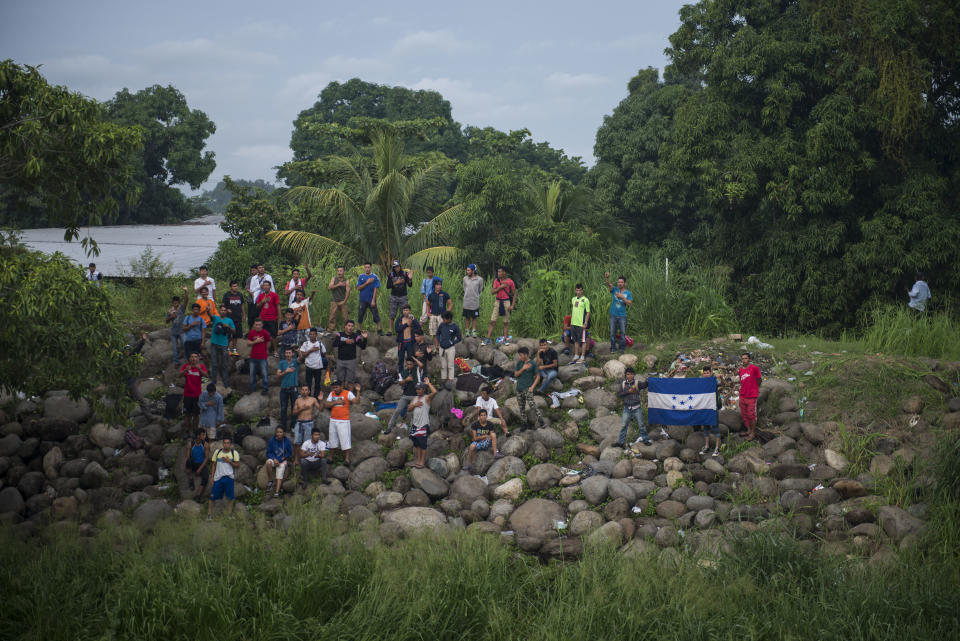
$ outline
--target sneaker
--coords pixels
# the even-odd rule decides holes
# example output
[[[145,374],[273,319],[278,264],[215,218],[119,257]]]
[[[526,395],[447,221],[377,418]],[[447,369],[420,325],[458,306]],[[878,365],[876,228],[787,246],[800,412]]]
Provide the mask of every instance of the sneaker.
[[[715,457],[719,456],[719,452],[718,448],[715,448],[710,456]]]
[[[275,482],[271,481],[269,482],[268,483],[266,489],[268,491],[273,488]]]
[[[504,339],[501,344],[505,346],[510,344],[509,340],[508,339]]]
[[[699,451],[699,455],[703,456],[703,455],[707,454],[707,453],[709,449],[707,445],[706,445]]]
[[[498,451],[494,456],[494,460],[498,460],[502,458],[503,458],[503,454]]]
[[[498,336],[495,341],[496,344],[498,345],[502,343],[503,342],[503,338]]]
[[[273,497],[275,498],[279,498],[280,495],[279,492],[274,492]]]
[[[489,338],[484,338],[481,344],[483,346],[491,345],[490,344],[491,342]]]

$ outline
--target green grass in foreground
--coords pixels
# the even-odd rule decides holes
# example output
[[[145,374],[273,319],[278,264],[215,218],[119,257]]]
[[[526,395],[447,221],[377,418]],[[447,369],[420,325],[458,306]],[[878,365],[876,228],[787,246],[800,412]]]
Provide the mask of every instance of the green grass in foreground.
[[[927,559],[915,552],[885,566],[871,565],[863,559],[828,558],[809,553],[791,538],[766,535],[744,540],[733,554],[708,567],[685,556],[677,565],[646,556],[627,558],[603,547],[590,550],[580,562],[544,564],[500,544],[494,537],[464,533],[443,538],[416,538],[389,547],[336,544],[331,520],[313,511],[300,513],[289,532],[271,529],[261,520],[251,528],[205,522],[169,522],[156,534],[143,537],[128,527],[104,532],[93,540],[67,535],[41,546],[9,541],[0,546],[0,590],[5,596],[0,621],[0,639],[217,639],[543,639],[574,640],[664,638],[689,639],[950,639],[960,625],[957,591],[960,568],[955,549]],[[958,523],[954,504],[938,527],[955,528]]]

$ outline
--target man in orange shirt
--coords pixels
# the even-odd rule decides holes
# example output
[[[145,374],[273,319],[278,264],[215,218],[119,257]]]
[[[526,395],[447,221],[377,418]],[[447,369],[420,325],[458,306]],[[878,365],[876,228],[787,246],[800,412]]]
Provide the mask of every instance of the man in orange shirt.
[[[331,391],[327,397],[324,407],[330,410],[331,416],[329,423],[328,446],[329,450],[343,449],[347,467],[350,467],[351,434],[350,413],[350,403],[356,400],[356,396],[352,391],[344,390],[342,382],[338,380],[333,382]],[[360,385],[356,384],[355,389],[358,394],[360,390]]]
[[[200,307],[200,315],[208,328],[211,324],[211,316],[217,316],[218,314],[215,301],[211,298],[207,287],[201,287],[200,292],[200,297],[195,301]]]

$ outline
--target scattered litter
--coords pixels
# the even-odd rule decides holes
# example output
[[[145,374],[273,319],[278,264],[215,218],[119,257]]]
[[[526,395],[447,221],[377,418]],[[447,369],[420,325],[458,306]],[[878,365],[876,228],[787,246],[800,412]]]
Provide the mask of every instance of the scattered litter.
[[[819,351],[814,350],[816,351],[811,352],[811,354],[816,355],[820,355],[823,353]]]
[[[567,524],[566,521],[565,521],[554,519],[553,522],[554,528],[558,530],[562,530],[567,528]]]
[[[910,427],[914,427],[918,424],[920,419],[920,415],[918,414],[914,414],[909,420],[909,425]]]
[[[482,480],[486,486],[487,484],[488,486],[489,482],[487,476],[483,475],[485,476],[479,476],[480,480]]]
[[[379,420],[379,417],[374,413],[369,411],[364,414],[366,417],[374,419]]]
[[[510,536],[514,535],[514,531],[512,530],[508,530],[506,531],[501,531],[500,535],[501,534],[503,536]]]
[[[750,336],[746,342],[760,349],[772,349],[773,345],[761,341],[755,336]]]
[[[636,506],[635,505],[632,509],[632,512],[637,514],[642,513],[642,509],[640,507]]]
[[[685,531],[681,529],[682,530],[678,530],[678,535],[682,538],[686,537],[685,536]]]
[[[158,471],[158,479],[161,480],[166,479],[169,475],[169,469],[165,468],[160,468]]]
[[[811,463],[808,467],[809,470],[812,471],[815,469],[816,465],[816,463]]]
[[[119,449],[115,449],[113,456],[115,457],[120,455],[122,450],[118,448]]]
[[[566,472],[567,477],[568,476],[575,476],[580,474],[580,472],[576,470],[570,470]]]
[[[809,370],[803,374],[806,376],[812,376],[814,375],[814,371],[813,370]]]
[[[796,377],[792,377],[792,376],[787,378],[788,381],[795,381],[796,379]]]
[[[158,485],[157,488],[159,490],[164,490],[169,489],[169,486],[165,484],[161,485]]]
[[[821,484],[819,484],[813,488],[811,492],[815,492],[824,489],[824,486]]]
[[[462,409],[457,408],[455,407],[450,409],[450,413],[454,415],[457,419],[461,419],[462,420],[464,414],[462,410]]]
[[[571,388],[570,390],[563,392],[552,392],[551,397],[552,401],[551,408],[556,408],[560,407],[560,400],[566,398],[570,397],[577,396],[581,393],[579,389],[575,388]]]

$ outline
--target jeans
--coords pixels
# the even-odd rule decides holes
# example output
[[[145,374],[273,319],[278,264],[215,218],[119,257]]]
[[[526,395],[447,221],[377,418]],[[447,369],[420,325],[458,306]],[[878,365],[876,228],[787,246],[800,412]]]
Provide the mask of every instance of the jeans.
[[[620,333],[619,344],[619,349],[624,350],[626,346],[626,316],[614,316],[609,316],[610,339],[611,351],[618,348],[616,336],[618,328]]]
[[[328,463],[325,458],[319,458],[317,461],[301,460],[301,479],[303,483],[308,484],[316,475],[317,471],[320,471],[322,482],[326,484],[327,476],[327,469]]]
[[[184,350],[183,334],[171,334],[170,338],[172,346],[172,352],[173,362],[175,366],[179,367],[181,363],[180,358],[180,352]]]
[[[192,340],[190,341],[184,341],[184,346],[185,356],[187,360],[189,360],[189,356],[193,353],[201,354],[201,350],[202,340]]]
[[[228,350],[227,346],[214,345],[210,343],[211,363],[211,382],[216,384],[218,380],[218,374],[222,378],[224,386],[228,386],[229,360]]]
[[[622,428],[619,434],[618,443],[625,443],[626,438],[631,419],[636,419],[639,429],[639,440],[647,440],[648,436],[644,422],[642,406],[632,410],[624,408],[622,414]]]
[[[250,385],[249,390],[251,393],[255,391],[257,374],[260,376],[262,383],[262,388],[265,393],[268,389],[268,376],[267,359],[253,359],[249,359],[250,377]]]
[[[412,339],[408,341],[401,341],[398,346],[398,369],[402,370],[405,366],[405,360],[407,356],[414,356],[416,341]]]
[[[282,387],[280,390],[280,424],[287,432],[292,431],[293,415],[293,410],[294,404],[298,395],[296,387]],[[291,423],[289,429],[287,419],[288,405],[289,405],[291,416]]]
[[[553,380],[557,378],[558,374],[557,368],[549,368],[551,369],[540,370],[540,373],[544,381],[538,389],[539,393],[545,394]]]
[[[322,381],[324,372],[323,368],[315,369],[306,366],[306,384],[311,390],[311,394],[318,397],[322,389]]]
[[[387,431],[391,431],[399,418],[406,415],[406,411],[409,404],[417,397],[404,395],[398,400],[396,408],[392,415],[387,427]]]

